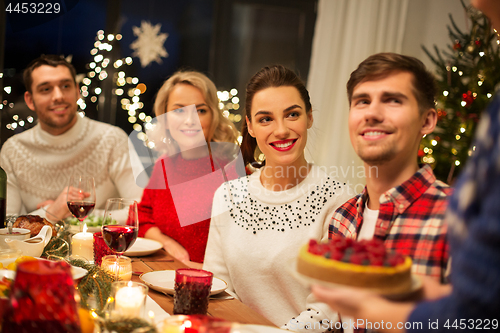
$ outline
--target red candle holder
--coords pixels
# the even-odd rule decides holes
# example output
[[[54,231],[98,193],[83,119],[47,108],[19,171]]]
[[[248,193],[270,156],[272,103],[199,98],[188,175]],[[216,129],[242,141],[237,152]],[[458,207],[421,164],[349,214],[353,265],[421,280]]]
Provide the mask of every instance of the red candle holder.
[[[94,264],[98,266],[101,266],[102,260],[103,257],[107,255],[111,255],[115,254],[107,245],[104,240],[102,234],[102,232],[95,232],[93,235],[94,241],[93,245],[94,259]]]
[[[49,332],[53,333],[66,332],[80,332],[79,318],[75,298],[75,292],[70,265],[61,261],[57,262],[45,260],[34,260],[20,263],[17,268],[16,277],[13,284],[8,308],[4,314],[3,329],[4,333],[39,332]]]
[[[212,285],[213,273],[204,270],[187,268],[176,269],[175,284],[174,308],[172,313],[176,314],[191,315],[198,314],[203,315],[207,314],[208,306],[208,302]]]

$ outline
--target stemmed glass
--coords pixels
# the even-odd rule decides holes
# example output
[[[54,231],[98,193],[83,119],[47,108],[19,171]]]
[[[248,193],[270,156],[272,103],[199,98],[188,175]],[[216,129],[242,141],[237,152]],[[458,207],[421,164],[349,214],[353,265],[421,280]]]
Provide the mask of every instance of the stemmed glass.
[[[70,177],[67,193],[67,204],[70,211],[80,222],[80,229],[84,220],[94,208],[96,203],[95,184],[94,178],[90,176],[80,175],[74,175]]]
[[[112,198],[107,200],[105,210],[102,226],[102,232],[103,238],[108,247],[117,255],[117,267],[115,276],[117,280],[119,276],[120,260],[120,256],[133,245],[137,238],[139,225],[137,203],[135,200],[122,198]]]

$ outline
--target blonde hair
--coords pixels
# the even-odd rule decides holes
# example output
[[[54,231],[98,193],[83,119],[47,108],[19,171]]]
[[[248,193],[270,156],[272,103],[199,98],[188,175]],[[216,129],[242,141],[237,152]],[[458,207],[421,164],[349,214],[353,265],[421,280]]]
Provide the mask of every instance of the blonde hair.
[[[177,84],[187,84],[198,88],[201,92],[206,102],[208,107],[212,113],[212,121],[208,133],[207,142],[226,142],[237,143],[239,132],[231,121],[227,118],[223,116],[219,106],[219,101],[217,95],[217,90],[215,85],[205,74],[195,71],[178,71],[166,80],[158,92],[154,105],[154,110],[155,114],[158,118],[167,112],[168,99],[172,91]],[[175,143],[175,149],[171,143],[167,149],[168,155],[178,152],[178,148]],[[166,133],[168,141],[172,143],[173,139],[171,138],[169,133]]]

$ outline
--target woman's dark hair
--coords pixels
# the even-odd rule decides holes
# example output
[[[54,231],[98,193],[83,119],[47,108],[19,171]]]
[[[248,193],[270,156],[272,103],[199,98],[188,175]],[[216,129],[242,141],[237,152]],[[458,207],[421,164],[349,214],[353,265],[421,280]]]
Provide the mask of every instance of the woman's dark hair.
[[[251,114],[251,110],[253,99],[256,93],[267,88],[287,86],[295,87],[298,91],[305,105],[306,113],[312,112],[309,94],[302,80],[291,70],[281,65],[273,65],[275,66],[265,67],[258,71],[248,82],[246,89],[245,114],[249,121],[252,121]],[[249,164],[256,168],[262,167],[265,163],[260,163],[255,160],[255,153],[257,146],[257,140],[250,135],[245,121],[242,127],[242,139],[241,150],[245,165]]]

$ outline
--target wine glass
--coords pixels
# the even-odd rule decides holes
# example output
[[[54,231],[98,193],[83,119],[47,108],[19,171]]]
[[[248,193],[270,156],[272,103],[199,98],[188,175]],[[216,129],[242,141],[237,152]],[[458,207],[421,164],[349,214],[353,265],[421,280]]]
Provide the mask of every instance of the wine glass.
[[[102,227],[102,235],[104,240],[107,245],[117,256],[117,267],[115,276],[118,281],[120,265],[120,256],[133,245],[137,238],[139,225],[137,203],[134,199],[116,198],[107,199]]]
[[[95,183],[94,178],[90,176],[80,175],[74,175],[70,177],[67,193],[67,204],[70,211],[80,222],[80,229],[82,228],[83,222],[90,212],[92,212],[96,204]]]

